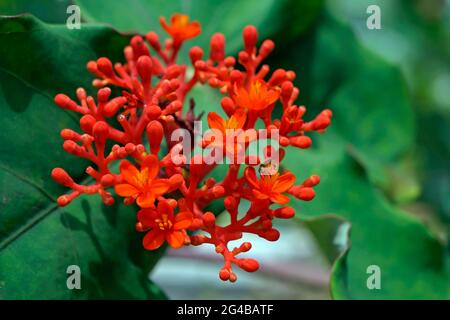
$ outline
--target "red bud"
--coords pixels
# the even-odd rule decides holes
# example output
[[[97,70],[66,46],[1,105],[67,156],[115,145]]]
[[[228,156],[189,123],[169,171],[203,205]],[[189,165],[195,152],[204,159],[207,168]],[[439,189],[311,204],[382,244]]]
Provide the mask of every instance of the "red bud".
[[[214,61],[221,61],[224,59],[225,55],[224,51],[225,43],[225,38],[223,34],[221,33],[215,33],[211,38],[211,42],[210,47],[211,45],[210,54],[210,59]]]
[[[79,107],[76,102],[75,102],[66,95],[64,94],[57,94],[54,99],[55,104],[64,109],[67,109],[72,111],[76,111]]]
[[[237,263],[239,267],[248,272],[254,272],[259,269],[259,265],[258,261],[254,259],[249,258],[247,259],[239,259]]]
[[[110,117],[116,114],[120,108],[126,104],[128,99],[122,96],[121,97],[117,97],[111,100],[104,106],[103,113],[106,117]]]
[[[274,216],[278,218],[284,219],[288,219],[292,218],[295,214],[295,210],[291,207],[281,207],[283,208],[279,208],[274,211]]]
[[[150,122],[147,126],[147,134],[148,140],[150,144],[151,153],[156,155],[159,152],[162,140],[164,134],[164,130],[162,124],[158,121],[155,120]]]
[[[315,186],[320,183],[320,177],[317,175],[312,175],[303,182],[303,186],[306,187],[311,187]]]
[[[98,73],[97,62],[95,61],[89,61],[86,66],[88,71],[95,75],[96,74]]]
[[[265,58],[274,50],[275,46],[274,42],[271,40],[265,40],[262,44],[259,51],[260,56],[263,60]]]
[[[143,83],[150,83],[152,74],[152,68],[153,64],[151,59],[150,56],[144,55],[140,57],[139,58],[137,62],[137,70],[141,78]]]
[[[279,239],[280,235],[279,231],[275,229],[270,229],[270,230],[261,234],[262,237],[269,241],[277,241]]]
[[[63,148],[66,152],[77,156],[81,154],[83,150],[80,146],[73,141],[71,140],[66,140],[63,144]]]
[[[211,229],[215,227],[215,216],[214,214],[210,212],[205,212],[202,217],[204,225],[207,227],[205,228]]]
[[[60,134],[63,139],[66,140],[79,140],[81,136],[77,133],[74,131],[70,129],[63,129]]]
[[[153,48],[157,51],[161,50],[160,49],[160,44],[158,35],[154,32],[149,32],[148,34],[147,32],[146,38],[147,40]]]
[[[62,195],[57,198],[57,201],[58,205],[62,207],[65,206],[70,203],[72,199],[67,195]]]
[[[312,200],[315,196],[315,192],[314,189],[307,187],[297,186],[290,189],[289,192],[297,198],[304,201],[308,201]]]
[[[95,123],[93,127],[93,135],[96,142],[100,143],[104,143],[108,137],[109,133],[109,126],[106,122],[102,121],[99,121]]]
[[[61,168],[54,168],[51,173],[51,175],[54,181],[64,186],[69,187],[73,186],[74,182],[73,180],[65,170]]]
[[[224,200],[224,205],[226,209],[230,212],[235,211],[236,209],[238,204],[235,198],[231,196],[227,196]]]
[[[92,129],[95,123],[96,123],[96,119],[91,115],[84,115],[80,120],[80,126],[82,130],[86,133],[90,134],[92,133]]]
[[[161,114],[161,108],[155,105],[152,105],[146,108],[148,108],[147,114],[149,119],[151,120],[155,120],[159,118]]]
[[[115,179],[113,175],[111,174],[105,174],[101,179],[100,183],[101,183],[103,187],[108,187],[113,185],[115,181]]]
[[[243,36],[244,46],[246,51],[251,54],[255,48],[258,37],[258,33],[256,28],[251,25],[249,25],[244,28],[243,32]]]
[[[99,104],[100,103],[105,103],[107,102],[109,97],[111,94],[111,89],[109,88],[101,88],[100,90],[99,88],[97,95]]]
[[[203,49],[197,46],[195,46],[190,49],[189,54],[190,59],[193,65],[195,65],[195,62],[202,59],[204,52],[203,54]]]
[[[114,78],[115,76],[113,69],[112,63],[111,62],[108,58],[102,57],[97,60],[97,67],[99,71],[103,73],[106,77],[110,78]]]
[[[227,269],[224,268],[220,270],[219,275],[219,276],[221,280],[226,281],[230,279],[230,271]]]
[[[235,107],[234,101],[229,97],[224,97],[223,99],[222,97],[221,104],[222,108],[223,108],[227,115],[231,116],[234,112],[236,108]]]
[[[306,149],[304,148],[308,148],[311,146],[312,142],[311,138],[310,138],[307,136],[296,136],[298,137],[294,137],[290,138],[290,144],[299,148]]]

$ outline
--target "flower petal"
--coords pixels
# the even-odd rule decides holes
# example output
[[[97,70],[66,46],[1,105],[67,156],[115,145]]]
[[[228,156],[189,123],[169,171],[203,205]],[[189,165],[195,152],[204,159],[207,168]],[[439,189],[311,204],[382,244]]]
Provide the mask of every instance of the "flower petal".
[[[126,197],[135,196],[139,194],[140,192],[140,191],[130,184],[119,184],[115,185],[115,191],[119,196]]]
[[[185,236],[183,232],[181,231],[175,230],[177,231],[174,231],[166,233],[166,239],[169,244],[172,248],[177,249],[183,246],[184,244]]]
[[[264,200],[269,198],[269,195],[266,194],[261,192],[258,190],[252,190],[253,192],[253,194],[257,199]]]
[[[245,170],[245,176],[247,180],[251,186],[257,189],[259,189],[259,183],[256,176],[256,172],[254,168],[252,167],[247,167]]]
[[[155,198],[153,193],[151,192],[146,192],[142,193],[137,197],[136,202],[141,208],[154,208],[154,204]]]
[[[276,102],[278,99],[280,95],[280,92],[277,90],[269,90],[267,93],[266,97],[267,101],[267,104],[270,105]]]
[[[290,172],[286,172],[278,178],[274,183],[272,187],[272,191],[276,193],[282,193],[286,191],[291,188],[294,184],[296,178],[295,175]]]
[[[123,160],[120,164],[120,173],[123,179],[130,184],[135,185],[135,178],[139,173],[138,169],[127,160]]]
[[[211,129],[216,129],[222,132],[225,132],[225,120],[216,113],[214,112],[209,112],[208,117],[208,124]]]
[[[152,181],[149,187],[151,193],[153,193],[155,198],[156,197],[159,196],[165,193],[170,187],[170,183],[168,179],[157,179]]]
[[[237,109],[230,119],[229,122],[230,123],[229,128],[235,129],[239,129],[243,128],[247,118],[247,114],[246,114],[245,110],[241,109]]]
[[[145,157],[141,165],[141,169],[142,171],[146,169],[148,169],[148,179],[154,179],[157,175],[159,171],[159,163],[157,157],[153,155],[147,155],[149,156]]]
[[[193,219],[193,216],[191,212],[185,211],[187,212],[181,212],[176,215],[174,221],[173,229],[175,230],[179,230],[188,228],[192,223]]]
[[[188,39],[195,37],[201,33],[201,26],[199,22],[197,21],[195,21],[191,23],[190,24],[185,32],[185,38]]]
[[[164,214],[168,215],[172,220],[173,216],[173,209],[166,200],[163,200],[158,202],[157,209],[158,213],[160,216]]]
[[[177,14],[172,15],[170,21],[172,25],[180,27],[184,27],[188,25],[189,23],[189,16],[184,14],[177,13]]]
[[[274,202],[275,203],[281,204],[285,204],[289,202],[290,200],[290,198],[284,195],[277,193],[272,193],[270,196],[270,200]]]
[[[158,229],[153,229],[145,235],[143,239],[143,245],[145,249],[150,250],[154,250],[159,248],[163,243],[165,239],[165,233]]]
[[[242,86],[238,86],[236,83],[234,86],[234,98],[236,105],[240,107],[245,109],[249,109],[250,102],[250,97],[248,91]]]
[[[144,227],[151,227],[155,225],[155,220],[157,217],[157,213],[155,210],[151,209],[140,209],[142,210],[138,211],[137,216],[138,221],[141,222]]]

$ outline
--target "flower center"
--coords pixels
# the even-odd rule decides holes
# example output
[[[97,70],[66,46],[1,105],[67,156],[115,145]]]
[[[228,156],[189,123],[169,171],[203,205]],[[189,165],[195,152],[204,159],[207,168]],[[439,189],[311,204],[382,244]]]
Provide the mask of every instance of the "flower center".
[[[250,90],[252,95],[254,99],[261,99],[262,91],[262,86],[261,82],[257,81],[251,84],[251,88]]]
[[[158,226],[161,231],[162,229],[162,231],[171,229],[173,224],[172,223],[168,218],[168,216],[167,214],[163,214],[162,217],[162,219],[155,219],[155,221]]]
[[[261,175],[261,180],[262,184],[261,185],[263,190],[270,192],[274,183],[276,182],[280,174],[276,173],[272,175]]]
[[[173,26],[177,28],[181,29],[188,26],[189,24],[189,17],[186,15],[179,15],[175,21],[174,20]]]
[[[144,188],[148,183],[148,168],[144,168],[138,173],[134,176],[134,177],[136,184],[142,188]]]

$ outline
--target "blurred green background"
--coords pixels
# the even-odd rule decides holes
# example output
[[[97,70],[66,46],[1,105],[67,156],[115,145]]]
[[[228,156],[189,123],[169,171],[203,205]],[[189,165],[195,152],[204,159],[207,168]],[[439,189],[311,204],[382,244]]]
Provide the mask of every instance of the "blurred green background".
[[[0,0],[0,15],[30,13],[36,17],[0,18],[0,191],[0,298],[64,298],[169,298],[362,299],[450,299],[450,253],[449,249],[450,213],[450,3],[442,0],[361,0],[297,1],[293,0],[193,1],[132,0],[128,1],[86,0],[66,1]],[[50,180],[51,167],[63,165],[82,180],[85,162],[63,154],[58,136],[60,128],[76,127],[77,118],[53,106],[52,97],[60,91],[72,95],[78,86],[89,88],[91,77],[83,67],[88,60],[106,56],[121,62],[123,49],[131,33],[155,30],[162,36],[158,16],[168,17],[175,12],[188,13],[203,24],[203,34],[185,47],[196,44],[206,47],[213,32],[223,32],[227,39],[227,54],[234,55],[241,47],[241,29],[248,24],[256,25],[262,39],[269,37],[275,41],[276,49],[268,62],[273,70],[278,67],[295,70],[300,93],[299,103],[308,107],[307,117],[311,118],[325,107],[334,111],[333,123],[326,134],[313,136],[314,146],[309,150],[289,150],[283,166],[296,173],[299,181],[315,172],[322,177],[316,197],[310,204],[292,200],[297,212],[295,220],[280,223],[281,239],[273,244],[255,238],[253,256],[261,261],[261,270],[255,274],[238,273],[237,284],[222,283],[217,277],[220,260],[211,248],[189,248],[177,251],[145,252],[140,245],[140,236],[134,232],[134,209],[121,206],[105,209],[97,198],[81,199],[66,208],[57,208],[53,201],[63,191]],[[216,111],[220,108],[216,94],[207,88],[198,88],[192,94],[199,110]],[[65,287],[66,266],[80,264],[83,290],[70,291]],[[80,30],[69,30],[64,25],[69,15],[65,10],[72,4],[79,5],[83,24]],[[378,5],[381,10],[381,29],[369,30],[366,25],[368,5]],[[378,265],[381,271],[381,289],[369,290],[367,267]]]

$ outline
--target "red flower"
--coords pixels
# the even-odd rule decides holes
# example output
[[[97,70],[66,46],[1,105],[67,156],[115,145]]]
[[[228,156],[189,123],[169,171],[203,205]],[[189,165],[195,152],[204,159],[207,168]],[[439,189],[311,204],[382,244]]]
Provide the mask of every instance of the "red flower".
[[[158,203],[156,210],[152,209],[141,209],[137,215],[139,222],[137,226],[138,230],[142,231],[151,230],[143,237],[143,245],[146,250],[154,250],[159,248],[166,240],[171,247],[176,249],[182,247],[184,243],[186,235],[185,229],[192,225],[193,217],[190,212],[181,212],[175,215],[172,208],[167,201],[163,200]]]
[[[252,192],[255,198],[261,200],[270,199],[273,203],[284,204],[288,203],[290,199],[286,196],[282,194],[288,190],[292,187],[295,181],[295,176],[290,172],[286,172],[280,176],[278,173],[271,175],[261,175],[260,181],[257,179],[255,169],[252,167],[247,167],[245,171],[245,175],[248,182],[252,188]]]
[[[248,88],[241,86],[235,85],[234,92],[234,100],[238,106],[248,110],[260,111],[265,109],[276,102],[280,95],[280,91],[269,87],[263,80],[255,80],[250,83]]]
[[[166,32],[171,35],[175,43],[179,43],[185,40],[193,38],[199,35],[201,31],[201,27],[199,22],[195,21],[190,23],[188,15],[180,14],[175,14],[171,16],[171,17],[169,26],[166,22],[165,18],[161,16],[160,21],[161,25]]]
[[[156,179],[159,171],[159,166],[158,159],[152,155],[148,155],[143,161],[141,165],[141,170],[139,170],[128,161],[127,160],[123,160],[120,165],[120,173],[123,179],[126,183],[115,185],[115,190],[118,195],[135,199],[138,205],[143,208],[154,207],[154,202],[157,197],[162,195],[169,190],[170,184],[168,179]]]

